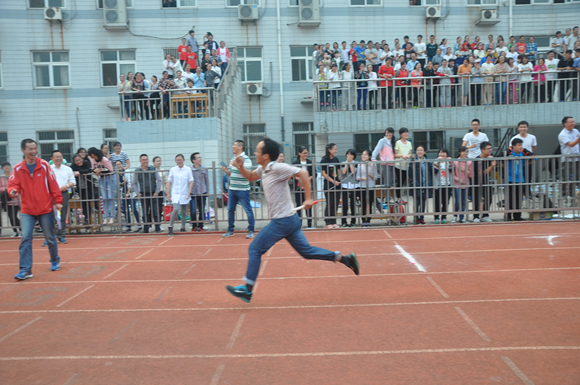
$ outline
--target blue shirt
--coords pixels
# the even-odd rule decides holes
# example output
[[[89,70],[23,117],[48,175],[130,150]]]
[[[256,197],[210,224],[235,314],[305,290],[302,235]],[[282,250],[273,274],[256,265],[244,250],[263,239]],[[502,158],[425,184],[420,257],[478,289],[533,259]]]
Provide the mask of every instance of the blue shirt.
[[[357,53],[360,58],[365,59],[366,59],[366,56],[364,52],[367,49],[365,48],[363,49],[362,47],[358,46],[353,49],[357,52]]]
[[[537,54],[537,43],[527,43],[526,48],[526,54],[528,55],[528,59],[530,60],[534,60],[536,59],[535,55],[530,55],[530,52],[536,52]]]
[[[513,161],[509,160],[509,182],[514,183],[524,183],[524,160],[517,160]],[[523,152],[516,154],[514,151],[510,156],[519,157],[524,157]]]
[[[409,60],[407,63],[407,68],[409,71],[413,71],[414,70],[417,63],[420,63],[417,61]]]
[[[31,177],[33,176],[36,165],[36,162],[32,164],[28,164],[28,162],[26,165],[28,169],[31,176]]]
[[[193,76],[194,87],[197,88],[203,88],[205,87],[204,82],[205,78],[205,74],[203,73],[201,73],[199,77],[196,72]]]
[[[580,58],[578,58],[574,60],[573,65],[574,68],[580,68]]]
[[[487,57],[488,56],[484,57],[480,60],[480,64],[483,65],[486,61]],[[495,63],[493,57],[492,59],[492,63],[496,64]]]

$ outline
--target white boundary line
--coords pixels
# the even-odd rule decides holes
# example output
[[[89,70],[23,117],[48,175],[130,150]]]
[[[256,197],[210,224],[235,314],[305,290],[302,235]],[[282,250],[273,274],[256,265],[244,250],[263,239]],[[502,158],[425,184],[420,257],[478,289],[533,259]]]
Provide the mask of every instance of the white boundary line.
[[[527,385],[534,385],[534,383],[516,366],[509,358],[505,356],[501,356],[502,359],[523,382]]]
[[[217,385],[225,367],[225,366],[226,365],[222,364],[218,366],[210,383],[210,385]]]
[[[125,265],[119,268],[103,278],[104,279],[105,279],[111,276],[122,269],[130,265],[128,264]]]
[[[117,334],[113,339],[108,342],[113,343],[115,342],[123,336],[137,321],[138,320],[134,320]]]
[[[240,316],[236,325],[229,341],[226,347],[226,349],[232,349],[241,328],[246,315],[247,314],[243,313]]]
[[[437,290],[444,298],[449,298],[449,295],[445,293],[439,285],[429,276],[426,276],[427,279]]]
[[[17,329],[1,338],[0,337],[0,342],[4,341],[6,339],[14,335],[20,331],[34,323],[44,317],[40,316],[29,322]]]
[[[456,310],[464,319],[482,339],[488,342],[490,342],[490,340],[488,336],[471,320],[463,310],[458,307],[455,307]]]
[[[459,304],[473,304],[482,303],[486,304],[497,303],[527,302],[546,301],[579,301],[580,297],[570,297],[568,298],[524,298],[502,299],[465,300],[443,301],[404,302],[394,303],[351,304],[317,305],[291,305],[285,306],[239,307],[219,307],[197,308],[165,308],[117,309],[88,309],[66,310],[14,310],[0,311],[0,314],[21,314],[36,313],[40,314],[49,313],[120,313],[143,312],[187,312],[210,311],[221,311],[242,310],[246,311],[253,310],[285,310],[318,309],[353,308],[403,306],[442,305]]]
[[[75,380],[79,377],[79,373],[75,373],[64,385],[72,385]]]
[[[138,359],[193,359],[197,358],[201,359],[224,358],[267,358],[290,357],[317,357],[340,356],[356,356],[379,355],[402,354],[421,354],[444,353],[471,352],[502,351],[535,351],[558,350],[580,350],[580,346],[516,346],[512,347],[494,347],[472,348],[427,349],[401,350],[369,351],[348,351],[326,352],[283,353],[266,353],[244,354],[208,354],[172,355],[94,355],[72,356],[41,356],[19,357],[0,357],[0,361],[23,361],[46,360],[85,360]]]
[[[153,248],[151,248],[151,249],[142,254],[136,258],[135,259],[135,260],[139,260],[139,259],[147,254],[152,251],[153,251]]]
[[[404,250],[400,245],[396,244],[395,245],[395,246],[404,257],[420,271],[422,272],[426,272],[426,269],[419,263],[415,260],[413,256]]]
[[[168,239],[160,243],[158,246],[160,246],[168,242],[175,237],[169,237]]]
[[[92,284],[79,292],[68,299],[57,305],[56,307],[60,307],[77,297],[88,290],[95,286],[95,284]]]

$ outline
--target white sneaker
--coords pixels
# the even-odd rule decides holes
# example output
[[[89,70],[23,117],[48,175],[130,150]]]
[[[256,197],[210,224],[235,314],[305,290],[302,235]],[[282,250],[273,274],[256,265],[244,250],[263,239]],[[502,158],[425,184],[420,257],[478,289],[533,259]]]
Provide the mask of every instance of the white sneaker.
[[[454,217],[453,216],[452,223],[457,223],[457,219],[458,218]]]
[[[461,223],[467,223],[469,222],[465,219],[461,219],[460,222]]]
[[[479,218],[475,218],[473,221],[473,223],[480,223],[480,219]]]
[[[486,223],[490,223],[494,222],[489,218],[491,217],[483,217],[481,221]]]

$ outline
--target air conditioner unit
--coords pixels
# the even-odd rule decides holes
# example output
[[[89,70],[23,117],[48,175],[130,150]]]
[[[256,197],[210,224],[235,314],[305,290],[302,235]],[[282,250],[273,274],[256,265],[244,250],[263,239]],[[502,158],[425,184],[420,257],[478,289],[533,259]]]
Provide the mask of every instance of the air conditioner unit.
[[[258,9],[257,5],[253,4],[240,4],[238,7],[238,18],[243,21],[246,20],[257,20],[258,18]]]
[[[48,8],[44,8],[44,18],[45,20],[49,20],[50,22],[60,20],[62,20],[62,11],[60,8],[54,7],[50,7]]]
[[[304,26],[307,27],[311,27],[320,25],[321,21],[320,22],[319,0],[299,0],[299,19],[298,26],[300,27]]]
[[[262,84],[260,83],[254,83],[250,84],[247,84],[247,88],[246,88],[248,96],[249,95],[262,95],[263,93]]]
[[[500,22],[498,11],[497,9],[484,9],[482,10],[481,11],[481,19],[475,24],[478,25],[494,25]]]
[[[429,6],[425,8],[426,16],[426,18],[431,19],[436,19],[441,18],[441,7],[435,6]]]
[[[123,29],[127,29],[128,27],[127,11],[126,6],[126,0],[103,0],[104,23],[103,27],[110,30]]]

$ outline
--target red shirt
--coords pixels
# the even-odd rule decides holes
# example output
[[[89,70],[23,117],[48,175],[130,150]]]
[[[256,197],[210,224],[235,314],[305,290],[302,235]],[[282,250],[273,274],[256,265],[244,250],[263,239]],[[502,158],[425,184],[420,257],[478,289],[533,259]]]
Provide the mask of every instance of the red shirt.
[[[524,54],[526,53],[526,49],[527,47],[526,43],[519,43],[519,42],[515,45],[517,45],[517,52],[520,54]]]
[[[188,52],[186,57],[187,63],[188,64],[189,64],[192,70],[195,70],[197,67],[197,61],[196,63],[197,58],[197,54],[193,52]]]
[[[179,55],[179,59],[182,60],[187,60],[187,46],[185,45],[180,45],[178,48]]]
[[[389,75],[394,78],[395,74],[394,68],[395,67],[391,66],[387,68],[386,65],[382,65],[379,69],[378,73],[380,78],[381,73],[382,74]],[[381,88],[386,86],[386,81],[381,79],[380,84]],[[388,81],[388,86],[392,88],[393,85],[391,80]]]
[[[409,77],[409,70],[404,70],[406,71],[400,70],[399,71],[399,76],[397,76],[401,78],[405,78]],[[408,86],[408,83],[405,85],[401,84],[401,80],[397,80],[396,83],[397,86]],[[408,82],[408,80],[409,79],[404,80]]]

